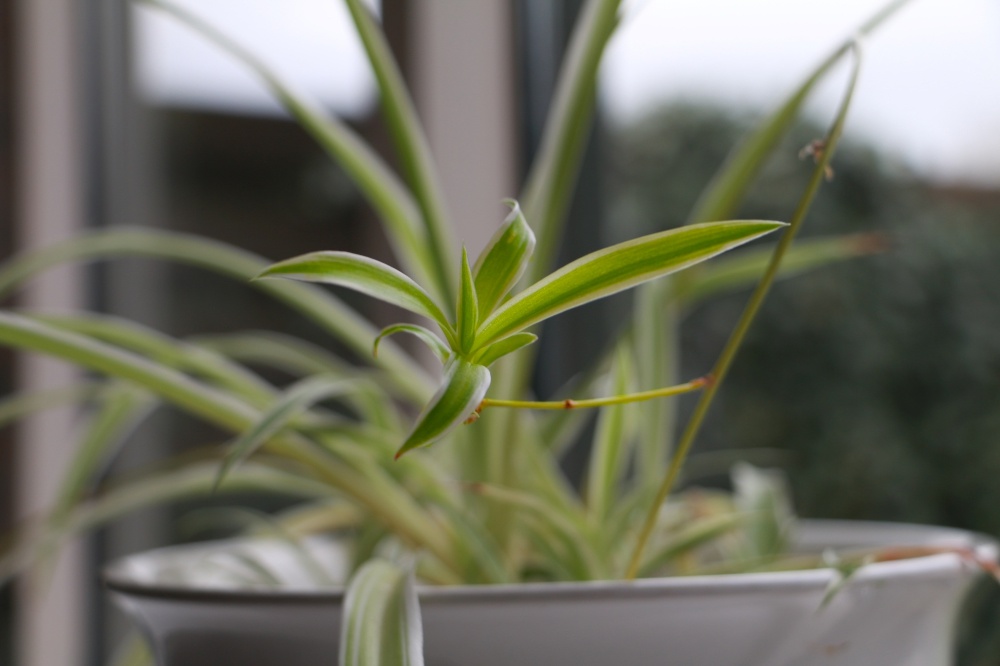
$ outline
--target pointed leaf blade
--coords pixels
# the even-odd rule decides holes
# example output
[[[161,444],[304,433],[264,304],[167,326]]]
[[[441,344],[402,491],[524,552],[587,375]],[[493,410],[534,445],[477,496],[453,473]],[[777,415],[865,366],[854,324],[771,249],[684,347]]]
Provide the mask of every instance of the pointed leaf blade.
[[[785,552],[795,521],[786,480],[781,473],[773,470],[762,470],[745,463],[738,463],[731,472],[736,504],[745,517],[745,550],[743,556],[750,561],[765,560],[778,557]]]
[[[453,256],[449,221],[446,214],[445,199],[437,168],[414,104],[386,36],[371,11],[363,0],[347,0],[346,3],[368,56],[368,61],[378,84],[384,120],[395,145],[400,167],[419,205],[429,247],[429,253],[437,270],[435,276],[440,283],[439,291],[447,300],[453,292],[454,276],[446,259]]]
[[[489,345],[480,352],[477,363],[488,367],[502,357],[533,343],[538,339],[538,336],[531,333],[521,332],[499,340]]]
[[[257,449],[287,426],[290,421],[308,407],[324,399],[342,395],[351,388],[353,382],[341,378],[325,376],[311,376],[295,384],[261,416],[257,422],[233,442],[219,469],[216,481],[217,488],[233,468],[248,457]]]
[[[339,666],[423,666],[423,638],[419,606],[412,574],[385,560],[377,559],[367,563],[355,574],[348,588],[344,604],[344,616],[342,620]]]
[[[496,308],[517,282],[526,269],[536,243],[535,236],[516,201],[507,200],[512,209],[501,227],[494,235],[477,260],[474,270],[477,295],[479,299],[479,308],[480,318],[485,318]]]
[[[456,315],[457,321],[459,346],[461,351],[468,352],[472,348],[475,338],[479,312],[478,299],[466,249],[463,246],[462,257],[461,287]]]
[[[347,252],[333,251],[323,251],[303,255],[274,264],[262,272],[257,278],[282,277],[303,281],[336,285],[352,289],[429,318],[441,325],[446,331],[452,329],[449,322],[441,309],[424,289],[405,274],[377,260]]]
[[[784,223],[769,221],[731,221],[688,226],[638,238],[595,252],[573,262],[531,286],[504,304],[482,324],[476,344],[480,347],[562,312],[693,265],[781,228]]]
[[[617,405],[602,408],[598,420],[593,442],[587,476],[587,504],[596,525],[603,525],[610,514],[618,497],[617,490],[622,476],[624,464],[631,443],[629,405]],[[629,348],[623,344],[619,347],[611,394],[620,395],[629,392],[629,379],[633,374],[632,361]]]
[[[415,448],[427,445],[441,438],[471,415],[485,396],[490,384],[491,376],[489,371],[486,367],[457,358],[448,366],[443,384],[434,397],[418,418],[412,432],[396,454],[396,458]]]

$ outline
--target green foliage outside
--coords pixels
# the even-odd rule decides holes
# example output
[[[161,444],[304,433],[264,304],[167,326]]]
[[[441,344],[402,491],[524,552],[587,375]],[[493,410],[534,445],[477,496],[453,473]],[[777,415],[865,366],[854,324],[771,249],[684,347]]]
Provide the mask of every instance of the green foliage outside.
[[[815,204],[802,238],[857,232],[880,234],[861,238],[881,253],[806,274],[777,285],[750,333],[697,450],[737,450],[753,458],[781,463],[788,469],[798,514],[807,517],[904,521],[956,526],[1000,537],[1000,275],[1000,193],[924,184],[890,160],[864,147],[847,143],[838,155],[835,175]],[[743,121],[704,107],[667,108],[609,136],[610,240],[681,224],[701,188],[742,132]],[[800,189],[809,172],[800,163],[799,151],[822,133],[818,128],[802,127],[793,132],[750,193],[738,214],[748,217],[780,216],[790,193]],[[684,375],[704,371],[743,305],[741,295],[711,300],[690,313],[683,332]],[[1000,596],[988,585],[971,599],[977,614],[963,625],[962,665],[996,664],[1000,652]]]

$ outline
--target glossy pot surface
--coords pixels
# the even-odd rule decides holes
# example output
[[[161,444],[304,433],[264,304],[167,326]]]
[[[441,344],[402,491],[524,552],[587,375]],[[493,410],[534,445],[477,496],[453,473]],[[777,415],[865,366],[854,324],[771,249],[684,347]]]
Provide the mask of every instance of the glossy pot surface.
[[[431,666],[571,665],[586,666],[945,666],[951,663],[954,622],[961,599],[979,570],[961,550],[995,561],[996,546],[972,534],[950,529],[891,524],[826,522],[804,522],[798,538],[800,551],[901,546],[932,547],[957,551],[865,565],[831,594],[827,594],[840,577],[831,569],[641,580],[633,583],[603,582],[424,588],[420,593],[427,663]],[[122,559],[106,570],[107,583],[119,603],[152,641],[159,666],[309,666],[336,664],[342,596],[338,588],[318,589],[305,583],[301,559],[280,543],[237,541],[167,548]],[[205,560],[220,562],[249,552],[286,578],[281,589],[238,589],[225,577],[206,574]],[[312,543],[314,559],[334,577],[344,560],[335,543]]]

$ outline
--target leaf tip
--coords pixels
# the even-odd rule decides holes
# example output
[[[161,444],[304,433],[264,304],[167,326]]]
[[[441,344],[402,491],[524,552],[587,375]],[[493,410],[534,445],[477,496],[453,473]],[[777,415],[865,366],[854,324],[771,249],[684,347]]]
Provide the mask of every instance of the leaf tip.
[[[505,218],[505,223],[514,220],[520,213],[520,207],[519,203],[516,199],[510,198],[503,198],[502,203],[508,206],[511,210],[506,219]]]

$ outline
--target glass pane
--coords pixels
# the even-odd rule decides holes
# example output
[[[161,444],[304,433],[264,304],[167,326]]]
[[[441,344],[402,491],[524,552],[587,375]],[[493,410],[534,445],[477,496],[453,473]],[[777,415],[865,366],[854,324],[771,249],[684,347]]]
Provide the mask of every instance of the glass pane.
[[[175,3],[204,20],[251,51],[285,78],[296,88],[310,93],[338,114],[359,118],[368,112],[375,97],[374,81],[344,3],[321,0],[216,0],[204,2],[189,1]],[[136,83],[144,99],[154,104],[166,106],[225,110],[243,113],[277,113],[281,110],[267,91],[240,63],[173,18],[158,11],[141,7],[136,9],[135,64]]]

